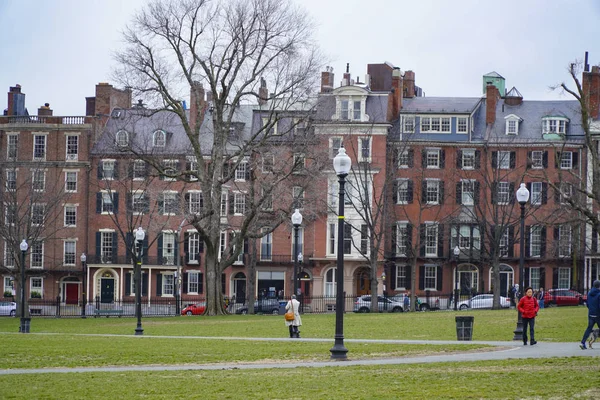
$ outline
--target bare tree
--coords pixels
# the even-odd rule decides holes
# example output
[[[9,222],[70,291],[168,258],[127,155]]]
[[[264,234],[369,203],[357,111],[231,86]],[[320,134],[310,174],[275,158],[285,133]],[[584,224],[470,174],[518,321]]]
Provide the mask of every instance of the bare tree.
[[[173,112],[181,122],[199,168],[178,173],[175,179],[187,181],[196,180],[204,194],[205,214],[190,221],[206,241],[207,315],[222,314],[221,272],[237,258],[249,229],[256,225],[261,203],[254,195],[243,216],[236,223],[235,229],[240,232],[232,245],[235,250],[227,257],[219,257],[219,242],[222,225],[220,220],[221,194],[224,187],[235,180],[235,172],[242,163],[275,134],[274,126],[279,122],[278,112],[303,106],[308,96],[313,90],[320,66],[317,52],[311,37],[312,27],[307,15],[290,1],[268,0],[226,0],[222,1],[185,0],[178,2],[154,1],[137,14],[124,36],[127,46],[117,57],[119,67],[115,75],[119,82],[146,98],[151,108]],[[235,138],[234,122],[240,105],[261,99],[261,108],[267,116],[266,121],[244,138]],[[198,88],[205,85],[214,95],[208,113],[199,90],[191,99],[191,110],[189,115],[181,103],[182,91],[188,88]],[[275,221],[284,219],[282,214],[273,213]],[[261,78],[270,83],[270,93],[266,89]],[[289,174],[289,165],[284,176]]]

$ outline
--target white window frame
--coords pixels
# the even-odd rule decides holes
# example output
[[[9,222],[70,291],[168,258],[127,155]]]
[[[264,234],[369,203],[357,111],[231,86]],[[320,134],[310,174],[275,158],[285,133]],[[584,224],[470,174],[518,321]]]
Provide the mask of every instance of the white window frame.
[[[43,269],[44,267],[44,250],[45,244],[43,240],[38,240],[31,243],[30,248],[30,268]],[[38,253],[37,248],[39,246],[41,246],[40,250]]]
[[[65,170],[65,192],[72,193],[76,193],[77,191],[78,177],[78,173],[77,171]],[[74,189],[69,187],[70,183],[72,187],[74,184]]]
[[[8,268],[14,268],[16,259],[16,254],[14,250],[10,247],[10,243],[5,240],[4,243],[4,265]]]
[[[113,193],[112,191],[102,190],[101,192],[100,190],[101,196],[101,214],[105,215],[109,215],[113,213],[114,211],[114,200]],[[110,203],[106,202],[107,199],[110,200]]]
[[[14,226],[17,220],[17,208],[16,204],[12,203],[13,204],[5,204],[5,224],[7,225]]]
[[[203,195],[202,191],[198,190],[191,190],[187,192],[189,200],[187,206],[189,214],[201,214],[203,207]]]
[[[444,116],[422,116],[420,119],[420,133],[434,133],[447,134],[451,133],[451,118]]]
[[[426,196],[425,203],[428,205],[436,205],[440,204],[440,181],[437,179],[425,179],[424,182],[426,185]]]
[[[201,274],[200,271],[188,271],[188,282],[187,293],[190,294],[199,294],[200,282],[200,278]]]
[[[122,147],[120,148],[127,147],[129,144],[129,136],[127,131],[125,130],[118,130],[115,136],[115,142],[117,146],[118,147]]]
[[[396,224],[396,243],[395,254],[398,258],[398,256],[408,256],[408,243],[407,245],[408,237],[408,222],[404,221],[398,221]]]
[[[100,262],[103,264],[111,264],[116,262],[113,252],[113,238],[114,230],[100,230]]]
[[[198,173],[199,170],[197,158],[196,156],[187,156],[186,159],[189,164],[189,171],[192,172]],[[199,179],[195,176],[190,175],[189,177],[190,181],[196,181]]]
[[[457,117],[456,121],[457,125],[457,133],[468,133],[468,118],[466,117]]]
[[[5,186],[7,191],[11,191],[12,192],[16,191],[17,187],[18,171],[18,169],[14,168],[10,168],[6,170],[6,181]]]
[[[359,149],[358,150],[358,162],[363,162],[370,163],[372,159],[372,137],[359,137],[358,140]]]
[[[559,267],[558,270],[558,277],[557,282],[559,290],[560,289],[570,289],[571,287],[571,269],[566,267]]]
[[[33,169],[31,170],[32,182],[32,187],[35,192],[41,192],[45,191],[46,185],[46,170],[44,169]]]
[[[558,134],[562,135],[566,134],[567,125],[570,122],[568,118],[562,117],[546,117],[542,119],[542,134]]]
[[[541,257],[542,237],[542,225],[531,225],[530,228],[530,233],[529,244],[530,248],[529,251],[530,257]]]
[[[336,267],[332,267],[325,272],[325,289],[324,293],[325,297],[336,297],[337,285],[336,279],[337,277]]]
[[[530,285],[534,290],[538,290],[541,286],[541,271],[540,267],[531,267],[529,270],[529,279]]]
[[[461,165],[463,170],[473,170],[475,167],[476,151],[473,149],[465,149],[461,151]]]
[[[220,214],[221,217],[226,216],[227,216],[228,212],[228,193],[227,191],[223,191],[221,194]]]
[[[133,215],[144,215],[145,213],[146,193],[143,191],[132,191],[131,194],[131,210]]]
[[[573,152],[571,151],[565,151],[561,152],[561,158],[559,166],[560,169],[566,169],[568,170],[573,169]]]
[[[270,233],[266,233],[261,237],[260,242],[261,247],[260,250],[260,260],[265,261],[269,261],[272,259],[273,245],[272,236],[272,232],[268,232]]]
[[[425,155],[426,157],[426,164],[425,164],[427,169],[439,169],[441,164],[441,150],[439,149],[426,149]]]
[[[415,129],[415,116],[413,115],[406,115],[402,117],[403,125],[403,132],[406,133],[414,133]]]
[[[461,204],[469,206],[474,205],[475,201],[474,202],[475,190],[475,180],[471,179],[461,180],[462,191],[461,194]]]
[[[175,294],[175,276],[174,272],[162,272],[162,292],[161,297],[173,297]]]
[[[262,117],[263,128],[266,128],[268,125],[272,124],[271,125],[268,129],[265,129],[266,134],[270,135],[271,136],[281,136],[281,134],[283,134],[278,131],[278,126],[279,120],[274,116],[271,116],[267,117]]]
[[[293,186],[292,190],[292,194],[293,208],[296,208],[301,210],[304,209],[304,205],[305,193],[304,188],[300,186]]]
[[[270,153],[267,153],[262,155],[262,166],[261,168],[263,173],[272,173],[274,168],[274,155]]]
[[[543,169],[543,157],[544,151],[543,151],[536,150],[531,152],[532,161],[531,168],[534,169]]]
[[[198,232],[194,230],[195,231],[188,231],[188,237],[187,235],[188,245],[188,264],[199,264],[200,242],[200,236]]]
[[[408,282],[409,278],[407,275],[407,270],[408,266],[406,265],[397,265],[395,266],[396,270],[396,278],[394,290],[398,291],[405,290],[406,288],[406,283]]]
[[[176,215],[179,207],[178,200],[178,192],[174,191],[164,191],[161,193],[162,201],[162,215],[167,215],[171,216]]]
[[[508,257],[509,253],[510,239],[510,235],[509,237],[510,232],[508,228],[506,227],[503,232],[502,231],[500,235],[499,246],[499,257],[503,258]]]
[[[410,180],[406,178],[400,178],[402,179],[397,179],[397,192],[396,194],[397,200],[396,204],[400,204],[403,205],[408,204],[409,196],[409,182]]]
[[[33,155],[32,157],[34,161],[45,161],[47,156],[47,134],[34,134],[33,137]],[[42,154],[44,155],[38,154],[38,157],[36,157],[36,147],[41,150],[39,151],[44,153]],[[40,139],[42,138],[44,139],[39,142],[41,143],[38,143],[38,139]]]
[[[4,276],[3,283],[3,292],[11,292],[13,296],[17,293],[15,293],[14,282],[14,278],[10,276]]]
[[[77,252],[77,240],[75,239],[67,239],[63,241],[63,265],[74,266],[76,265],[77,260],[76,256]],[[69,246],[72,245],[72,253],[67,253],[67,247]],[[69,254],[71,259],[72,256],[72,261],[73,262],[68,262],[71,261],[71,260],[67,260],[67,254]]]
[[[14,161],[18,159],[18,148],[19,136],[16,134],[7,134],[7,160],[12,161]]]
[[[407,148],[403,150],[398,152],[398,163],[397,168],[401,169],[405,169],[409,168],[410,156],[410,152]]]
[[[33,203],[31,209],[31,226],[44,226],[45,224],[47,215],[46,214],[47,210],[46,209],[46,203]]]
[[[293,155],[293,159],[294,173],[296,174],[303,173],[305,172],[306,162],[306,157],[305,153],[294,153]]]
[[[424,265],[424,290],[433,291],[437,291],[437,265]]]
[[[338,115],[340,120],[347,121],[361,121],[364,113],[364,96],[340,96],[338,104],[339,104],[339,111]]]
[[[114,180],[115,173],[116,161],[115,159],[103,159],[102,161],[101,159],[102,167],[102,180]],[[111,168],[108,170],[111,171],[110,177],[106,172],[107,170],[106,166],[111,164]]]
[[[234,203],[233,212],[234,210],[234,215],[244,215],[246,211],[246,195],[248,195],[244,192],[234,192],[234,200],[233,198]]]
[[[329,156],[332,160],[338,154],[339,150],[342,146],[343,141],[342,137],[333,137],[329,138],[329,150],[330,148],[329,154]]]
[[[64,209],[64,226],[67,227],[76,227],[77,223],[77,205],[75,204],[65,204]],[[69,217],[74,217],[75,223],[73,224],[68,224],[67,218]],[[72,215],[69,214],[74,214]]]
[[[165,181],[176,181],[177,177],[173,177],[167,176],[167,173],[173,175],[177,174],[178,166],[178,160],[172,159],[166,159],[162,161],[163,172],[164,170],[165,174],[162,175],[162,180]]]
[[[166,231],[162,231],[162,265],[175,265],[176,259],[176,233],[172,231],[168,230]]]
[[[531,194],[530,201],[531,205],[533,205],[537,206],[542,205],[543,189],[543,183],[541,182],[531,182]]]
[[[439,226],[437,223],[425,223],[425,241],[424,245],[425,249],[425,257],[438,257],[438,248]]]
[[[43,298],[44,289],[44,285],[43,284],[44,278],[42,277],[31,277],[30,280],[30,299],[33,292],[37,292],[40,293],[41,298]]]
[[[79,135],[66,135],[66,152],[65,156],[67,161],[78,161],[79,139]]]
[[[328,234],[327,253],[330,257],[337,254],[337,248],[336,243],[337,245],[336,235],[337,229],[337,225],[333,223],[329,223],[328,226]]]
[[[246,179],[246,173],[249,167],[248,161],[243,160],[239,163],[236,168],[235,173],[235,181],[245,181]]]
[[[159,147],[163,148],[166,147],[166,132],[160,129],[153,132],[153,147]]]
[[[511,152],[509,151],[498,151],[497,154],[497,168],[500,169],[510,169],[510,156]]]
[[[558,256],[561,258],[571,257],[572,249],[572,227],[569,225],[559,225],[558,240],[558,250],[559,248]]]
[[[513,195],[510,191],[510,183],[508,182],[502,181],[497,183],[496,187],[497,193],[497,197],[496,195],[498,205],[508,205],[510,202],[511,195]]]
[[[146,162],[143,160],[135,160],[133,161],[132,172],[132,179],[135,181],[142,181],[147,178]],[[141,171],[140,169],[141,166]]]

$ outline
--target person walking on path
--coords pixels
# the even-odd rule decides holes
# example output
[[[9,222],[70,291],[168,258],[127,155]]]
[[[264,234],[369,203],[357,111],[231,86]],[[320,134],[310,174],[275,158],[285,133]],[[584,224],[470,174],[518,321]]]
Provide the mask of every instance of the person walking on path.
[[[533,290],[530,286],[525,289],[525,295],[520,300],[517,307],[522,316],[523,328],[523,341],[524,345],[527,345],[528,338],[527,337],[527,327],[529,324],[530,336],[530,345],[535,345],[536,343],[534,334],[535,318],[539,309],[539,305],[537,299],[533,295]]]
[[[290,321],[285,321],[286,326],[288,326],[289,330],[290,338],[300,338],[300,332],[298,327],[302,325],[301,318],[299,312],[299,308],[300,304],[298,300],[296,300],[296,295],[292,295],[291,298],[286,305],[285,309],[294,313],[294,320]]]
[[[403,303],[403,307],[404,307],[403,311],[406,312],[410,311],[410,292],[408,292],[404,294]]]
[[[544,300],[545,292],[543,287],[540,287],[537,296],[538,302],[540,309],[543,309],[544,307]]]
[[[595,324],[600,328],[600,280],[594,280],[592,289],[589,291],[587,299],[588,315],[588,325],[585,331],[581,342],[580,347],[583,350],[587,349],[586,345],[585,343],[592,331]]]

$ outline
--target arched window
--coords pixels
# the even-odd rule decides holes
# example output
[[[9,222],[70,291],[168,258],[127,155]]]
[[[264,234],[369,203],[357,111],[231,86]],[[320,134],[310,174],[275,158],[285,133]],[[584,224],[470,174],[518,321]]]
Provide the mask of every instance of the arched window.
[[[166,143],[166,134],[163,130],[158,130],[154,132],[153,141],[153,146],[156,147],[165,147]]]
[[[324,293],[326,297],[335,297],[336,293],[336,272],[337,268],[331,268],[326,272],[325,277],[325,293]]]
[[[118,147],[124,147],[128,146],[128,132],[124,130],[121,130],[117,132],[116,137],[116,143]]]

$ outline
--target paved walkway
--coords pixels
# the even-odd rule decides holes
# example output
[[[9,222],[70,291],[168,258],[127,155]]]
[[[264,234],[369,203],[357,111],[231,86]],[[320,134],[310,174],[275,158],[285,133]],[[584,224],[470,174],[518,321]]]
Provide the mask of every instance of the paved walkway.
[[[534,346],[523,346],[520,341],[444,341],[345,339],[345,343],[377,343],[400,344],[430,344],[434,345],[453,344],[478,344],[496,346],[497,350],[488,350],[449,354],[398,358],[352,359],[352,352],[348,352],[348,360],[344,361],[290,362],[256,363],[222,363],[187,365],[95,367],[59,368],[25,369],[0,369],[0,375],[55,373],[114,372],[135,371],[166,371],[189,370],[215,370],[284,368],[309,367],[340,367],[362,365],[384,365],[472,361],[545,358],[582,356],[589,357],[600,357],[600,343],[595,349],[581,350],[578,344],[573,342],[563,343],[539,342]],[[249,341],[276,341],[329,342],[333,345],[333,339],[303,338],[299,339],[279,338],[218,337],[176,336],[131,336],[140,340],[150,340],[155,338],[182,339],[222,340]],[[76,335],[81,336],[125,336],[123,335]]]

